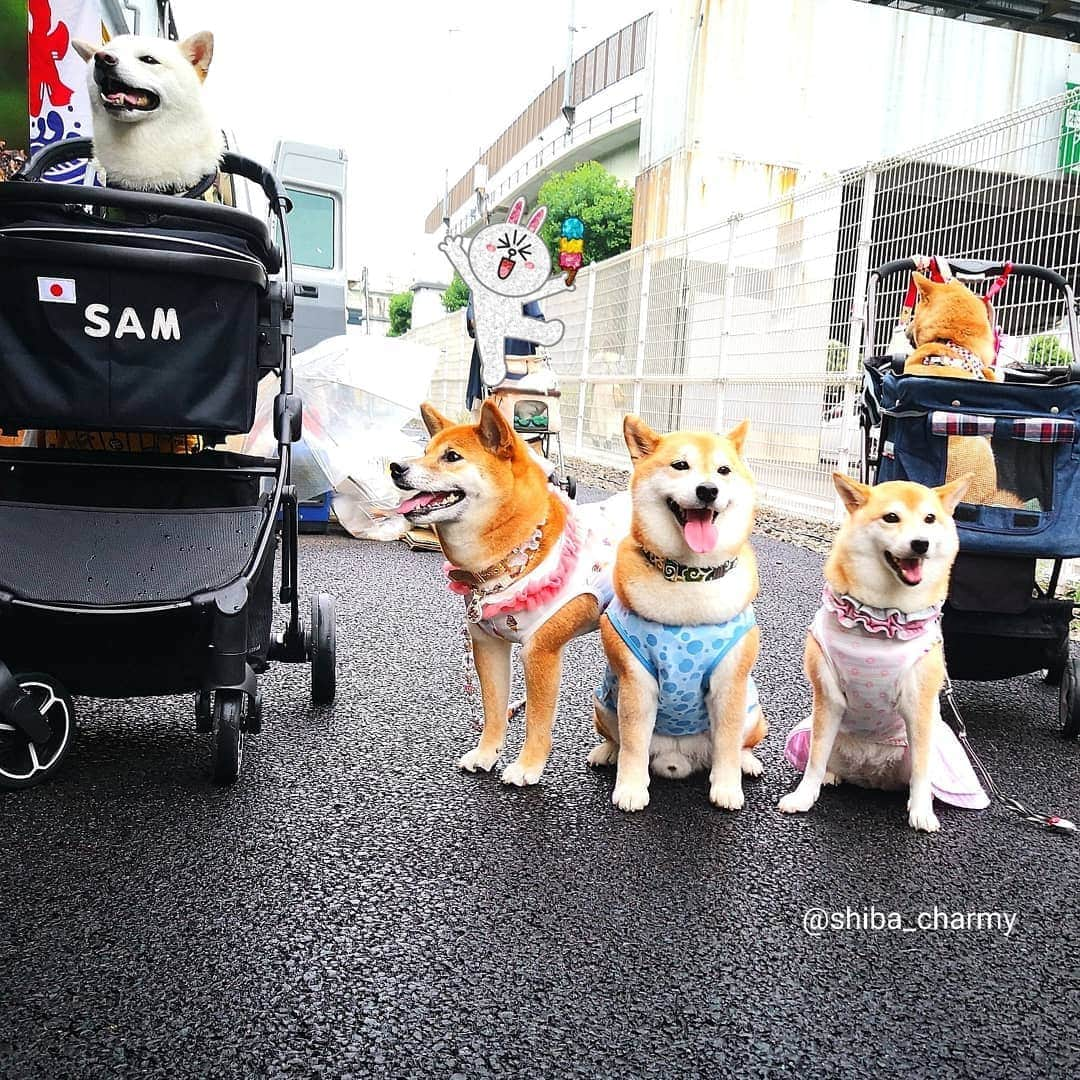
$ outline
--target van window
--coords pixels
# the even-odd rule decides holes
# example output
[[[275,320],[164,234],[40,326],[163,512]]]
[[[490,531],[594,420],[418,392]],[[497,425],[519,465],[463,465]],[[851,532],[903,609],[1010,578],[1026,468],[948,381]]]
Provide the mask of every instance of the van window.
[[[329,196],[298,190],[286,186],[286,190],[293,202],[293,209],[287,218],[294,263],[320,269],[334,269],[334,241],[335,237],[334,200]]]

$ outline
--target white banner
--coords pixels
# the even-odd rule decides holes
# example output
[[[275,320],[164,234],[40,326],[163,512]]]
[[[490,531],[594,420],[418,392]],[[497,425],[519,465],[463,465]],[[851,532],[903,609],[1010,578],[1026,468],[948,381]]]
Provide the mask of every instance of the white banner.
[[[87,66],[71,44],[73,37],[96,44],[102,41],[100,0],[28,0],[28,19],[29,124],[31,153],[65,139],[92,136],[92,120],[86,83]],[[68,183],[85,182],[85,163],[60,166],[47,175],[50,180]]]

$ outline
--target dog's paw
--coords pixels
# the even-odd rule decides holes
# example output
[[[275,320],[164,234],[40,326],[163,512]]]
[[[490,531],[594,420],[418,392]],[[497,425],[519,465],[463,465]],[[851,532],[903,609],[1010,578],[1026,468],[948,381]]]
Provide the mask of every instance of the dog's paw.
[[[822,781],[823,785],[832,786],[839,786],[842,782],[842,778],[837,774],[826,770]]]
[[[934,832],[939,831],[940,824],[930,805],[909,808],[909,823],[911,827],[919,831]]]
[[[636,785],[625,783],[621,784],[617,783],[612,796],[613,805],[622,811],[631,812],[641,810],[649,804],[649,791],[647,785]]]
[[[740,783],[728,784],[714,780],[710,786],[709,798],[711,803],[718,808],[735,811],[742,809],[744,802],[744,796]]]
[[[616,763],[618,755],[618,746],[610,740],[606,740],[591,750],[587,758],[587,765],[594,767],[602,767],[611,765]]]
[[[473,774],[479,770],[486,772],[491,770],[498,758],[498,751],[489,751],[476,747],[458,760],[458,767]]]
[[[755,777],[762,775],[763,771],[763,764],[750,749],[743,749],[741,753],[741,769],[742,773],[748,776]]]
[[[817,800],[811,792],[801,791],[798,787],[780,799],[778,803],[778,809],[783,813],[791,814],[808,812]]]
[[[515,761],[506,766],[501,775],[501,779],[503,783],[519,787],[532,786],[538,783],[543,771],[543,765],[527,768],[523,767],[519,761]]]

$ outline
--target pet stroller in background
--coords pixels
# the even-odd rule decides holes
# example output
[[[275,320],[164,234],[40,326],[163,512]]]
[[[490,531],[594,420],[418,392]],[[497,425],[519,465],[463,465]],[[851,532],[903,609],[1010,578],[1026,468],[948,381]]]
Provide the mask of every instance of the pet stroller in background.
[[[961,503],[954,514],[961,544],[942,621],[948,671],[953,678],[986,681],[1046,670],[1048,682],[1059,684],[1059,719],[1065,736],[1080,735],[1080,661],[1069,657],[1069,626],[1076,606],[1072,598],[1056,596],[1063,560],[1080,556],[1080,372],[1075,298],[1069,283],[1057,272],[1036,266],[945,259],[955,278],[984,294],[991,281],[1009,273],[1009,304],[1001,308],[998,320],[1010,337],[1065,323],[1072,363],[1049,367],[1016,362],[999,368],[1005,382],[903,375],[905,357],[887,353],[889,342],[915,261],[901,258],[870,273],[864,356],[864,390],[860,408],[863,477],[870,483],[904,479],[936,487],[963,469],[949,461],[965,455],[965,439],[989,439],[996,471],[995,491],[976,502]],[[1039,581],[1036,560],[1050,560],[1049,580]]]
[[[576,497],[576,481],[566,470],[561,445],[561,429],[560,390],[548,358],[542,355],[516,356],[507,355],[506,360],[507,374],[501,383],[487,389],[487,394],[521,437],[536,448],[554,466],[552,481],[566,491],[571,500]]]
[[[194,692],[196,728],[213,734],[213,777],[228,784],[240,774],[245,736],[262,728],[262,702],[256,679],[272,660],[310,663],[312,699],[328,704],[335,692],[335,602],[327,593],[312,596],[310,624],[301,623],[297,574],[297,497],[290,480],[291,447],[301,436],[302,408],[291,373],[292,268],[285,214],[290,204],[275,176],[246,158],[226,153],[221,168],[260,185],[277,220],[281,248],[272,239],[266,222],[230,207],[187,198],[38,182],[47,168],[91,155],[90,140],[70,140],[39,152],[19,178],[0,187],[0,429],[63,430],[68,448],[0,447],[0,788],[28,788],[56,771],[75,731],[72,695],[126,697]],[[259,458],[207,448],[251,427],[259,379],[276,371],[275,454]],[[284,634],[271,634],[278,511],[282,510],[280,600],[290,606]]]

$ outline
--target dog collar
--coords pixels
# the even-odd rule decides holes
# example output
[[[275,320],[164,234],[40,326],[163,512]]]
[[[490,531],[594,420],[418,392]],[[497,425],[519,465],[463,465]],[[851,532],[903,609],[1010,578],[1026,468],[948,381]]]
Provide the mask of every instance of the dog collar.
[[[217,170],[205,175],[191,188],[180,188],[155,191],[154,194],[172,195],[183,198],[200,199],[210,190],[217,178]],[[107,179],[105,187],[120,190],[141,190],[128,188],[118,184],[110,184]]]
[[[934,366],[951,367],[963,369],[977,379],[984,379],[983,362],[973,351],[948,339],[940,339],[934,343],[946,346],[950,351],[952,355],[945,356],[938,354],[921,357],[921,363],[926,366]]]
[[[940,621],[942,606],[938,605],[909,613],[893,608],[885,609],[867,605],[846,594],[837,594],[827,584],[822,591],[822,603],[846,629],[859,629],[870,634],[878,634],[906,641],[918,636]]]
[[[718,565],[701,567],[688,566],[669,558],[662,558],[642,546],[639,549],[645,560],[662,573],[665,579],[669,581],[704,582],[722,578],[738,564],[738,557],[733,557]]]
[[[515,548],[502,560],[481,571],[471,572],[447,564],[447,575],[451,582],[468,587],[469,591],[482,591],[487,584],[507,576],[512,580],[520,576],[528,562],[531,555],[539,548],[542,538],[545,521],[536,528],[529,540]]]

